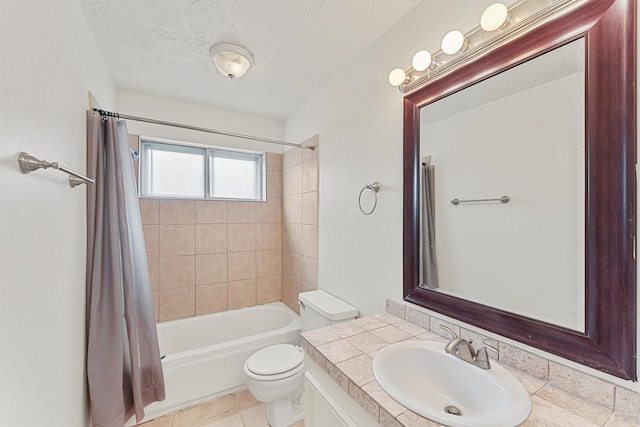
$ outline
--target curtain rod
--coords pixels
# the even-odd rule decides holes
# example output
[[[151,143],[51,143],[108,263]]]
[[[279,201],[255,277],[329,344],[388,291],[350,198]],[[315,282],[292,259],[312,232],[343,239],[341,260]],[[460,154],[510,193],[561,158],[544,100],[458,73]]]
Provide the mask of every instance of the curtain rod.
[[[263,142],[300,148],[305,149],[314,150],[315,146],[310,146],[277,140],[242,134],[228,132],[212,129],[165,121],[141,117],[129,115],[106,111],[98,108],[93,108],[94,111],[98,113],[103,117],[107,116],[116,118],[148,123],[191,130],[208,133],[228,136],[230,137],[239,138]]]

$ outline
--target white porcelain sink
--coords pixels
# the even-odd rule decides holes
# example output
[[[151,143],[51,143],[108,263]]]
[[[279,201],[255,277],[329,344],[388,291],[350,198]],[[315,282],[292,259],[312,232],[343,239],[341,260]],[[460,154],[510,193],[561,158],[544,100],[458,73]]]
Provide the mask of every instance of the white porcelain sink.
[[[380,350],[376,355],[373,362],[373,369],[376,379],[384,390],[397,401],[416,413],[444,425],[455,427],[479,426],[494,427],[515,427],[524,421],[529,415],[531,408],[530,396],[519,381],[503,368],[494,362],[489,370],[481,369],[454,356],[445,352],[445,344],[418,340],[395,343]],[[447,407],[451,411],[460,410],[460,416],[447,413]]]

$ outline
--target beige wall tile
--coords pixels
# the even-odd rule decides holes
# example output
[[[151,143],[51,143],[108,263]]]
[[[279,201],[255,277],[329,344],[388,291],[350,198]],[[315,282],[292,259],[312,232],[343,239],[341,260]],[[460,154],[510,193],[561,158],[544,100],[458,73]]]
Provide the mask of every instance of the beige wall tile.
[[[159,224],[195,224],[195,200],[159,200]]]
[[[295,253],[302,254],[302,224],[283,223],[283,247],[288,249]]]
[[[267,170],[282,170],[282,155],[277,153],[266,153],[266,166]]]
[[[318,259],[318,225],[302,225],[302,254],[309,257]]]
[[[640,393],[631,391],[620,387],[616,387],[615,394],[615,411],[620,414],[636,421],[640,426]]]
[[[228,261],[226,252],[219,254],[196,255],[195,259],[196,277],[196,285],[201,285],[227,282],[227,265]]]
[[[256,255],[255,251],[251,251],[247,252],[240,252],[228,253],[228,281],[235,281],[247,279],[252,279],[256,278]]]
[[[228,309],[231,310],[256,305],[256,291],[257,283],[255,279],[232,281],[228,282]]]
[[[150,283],[152,292],[159,289],[159,259],[154,257],[155,258],[147,258],[147,262],[149,273]]]
[[[309,192],[302,195],[302,224],[317,224],[318,210],[318,192]]]
[[[407,312],[405,304],[400,303],[387,299],[385,302],[385,311],[390,314],[402,319],[406,319],[406,312]],[[423,326],[416,322],[411,322],[417,324],[422,327],[428,330],[429,324],[429,320],[427,319],[424,326]]]
[[[314,158],[309,160],[302,163],[302,192],[310,192],[318,190],[318,159]]]
[[[302,287],[305,291],[317,289],[317,259],[312,258],[304,256],[302,258]]]
[[[282,276],[278,275],[279,276],[263,277],[258,277],[257,282],[257,297],[256,304],[264,304],[281,300],[282,290]]]
[[[292,281],[287,277],[283,275],[281,281],[281,299],[283,303],[293,310],[293,305],[290,298],[291,293]],[[297,306],[297,301],[295,303]]]
[[[150,199],[139,199],[139,203],[141,218],[143,224],[159,224],[159,215],[158,200]]]
[[[255,222],[262,223],[280,223],[282,219],[282,197],[273,196],[271,197],[267,197],[267,202],[256,202],[256,215]]]
[[[267,196],[282,196],[282,172],[278,170],[266,170],[266,177],[267,183],[266,181]]]
[[[196,286],[196,315],[210,314],[227,310],[227,282],[220,283],[198,286]]]
[[[345,374],[338,369],[333,363],[327,362],[325,366],[326,371],[333,380],[344,390],[348,393],[348,385],[349,381]],[[312,347],[314,350],[316,348]]]
[[[523,371],[537,378],[545,380],[549,380],[549,362],[543,358],[522,350],[503,343],[499,343],[499,361],[503,363]]]
[[[553,362],[549,362],[549,384],[555,387],[596,403],[605,407],[614,409],[614,385],[565,366]],[[503,360],[501,353],[500,360]]]
[[[300,314],[300,308],[298,304],[297,303],[299,294],[303,291],[302,290],[301,283],[296,281],[292,280],[291,285],[291,293],[289,297],[290,302],[291,306],[291,309],[298,314]]]
[[[370,332],[388,343],[393,343],[406,340],[412,337],[410,334],[390,325],[384,327],[375,329]]]
[[[228,246],[228,232],[226,224],[197,224],[195,227],[195,240],[196,252],[197,254],[220,253],[227,252]]]
[[[159,225],[159,255],[162,257],[170,256],[189,255],[195,254],[196,246],[196,239],[195,235],[196,229],[194,225]]]
[[[164,257],[159,259],[159,289],[178,288],[195,285],[195,256],[192,255],[188,256]]]
[[[228,202],[228,223],[256,223],[256,202],[244,201],[246,202]]]
[[[372,397],[380,404],[381,408],[383,408],[387,411],[393,416],[397,416],[406,411],[406,408],[397,402],[386,393],[380,386],[376,380],[362,386],[363,391]]]
[[[254,224],[228,224],[228,251],[231,252],[254,251],[256,248],[256,225]]]
[[[289,180],[289,190],[292,195],[298,194],[302,193],[302,164],[296,164],[289,168],[288,168],[283,171],[283,177]]]
[[[388,343],[379,337],[375,335],[370,332],[359,333],[361,334],[352,335],[344,339],[355,347],[361,350],[362,352],[367,353],[377,350],[388,345]]]
[[[256,226],[256,249],[277,249],[282,247],[282,228],[280,223],[258,223]]]
[[[441,326],[445,326],[454,331],[457,336],[460,336],[460,326],[454,324],[443,320],[433,316],[431,316],[430,321],[430,328],[429,326],[430,331],[447,339],[454,339],[450,332]]]
[[[260,250],[256,251],[256,273],[257,277],[278,276],[282,274],[282,268],[281,249],[273,249],[271,250]]]
[[[294,252],[291,252],[288,262],[290,262],[290,269],[288,273],[289,278],[295,282],[301,285],[302,283],[302,255],[298,254]]]
[[[152,296],[154,311],[154,318],[155,322],[159,322],[159,291],[154,291],[152,292]]]
[[[311,150],[307,150],[299,149],[294,147],[289,149],[283,153],[282,162],[282,169],[285,170],[297,164],[301,163],[302,159],[302,152]]]
[[[143,231],[147,256],[148,257],[158,257],[160,252],[159,249],[159,225],[143,225]]]
[[[195,315],[195,286],[173,289],[163,289],[159,291],[159,322],[181,318],[191,317]]]
[[[228,213],[228,201],[206,200],[198,200],[195,207],[196,223],[227,223]]]
[[[302,194],[299,193],[288,196],[283,205],[284,212],[283,218],[283,222],[288,223],[295,223],[302,224]]]
[[[406,320],[417,325],[422,327],[430,331],[430,315],[429,315],[410,306],[406,306]]]

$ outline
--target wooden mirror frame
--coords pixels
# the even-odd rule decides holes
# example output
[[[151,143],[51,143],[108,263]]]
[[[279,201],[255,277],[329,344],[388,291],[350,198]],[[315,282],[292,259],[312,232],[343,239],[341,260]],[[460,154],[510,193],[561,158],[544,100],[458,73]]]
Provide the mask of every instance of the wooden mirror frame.
[[[562,13],[482,56],[432,81],[404,97],[404,124],[403,279],[405,300],[431,310],[556,355],[627,380],[636,380],[636,263],[635,259],[636,209],[636,2],[632,0],[586,0],[567,13]],[[419,180],[420,108],[424,106],[580,37],[585,37],[585,190],[585,332],[579,332],[445,294],[419,288]]]

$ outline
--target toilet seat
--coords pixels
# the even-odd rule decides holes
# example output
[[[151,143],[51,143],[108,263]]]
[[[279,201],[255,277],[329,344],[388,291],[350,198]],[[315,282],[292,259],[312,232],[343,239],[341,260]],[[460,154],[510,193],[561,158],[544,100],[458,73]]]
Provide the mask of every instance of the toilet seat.
[[[277,344],[261,349],[248,358],[245,364],[245,372],[252,378],[268,381],[281,379],[294,375],[304,369],[304,351],[299,347],[294,346],[290,344]]]

